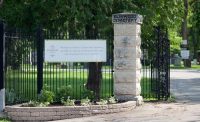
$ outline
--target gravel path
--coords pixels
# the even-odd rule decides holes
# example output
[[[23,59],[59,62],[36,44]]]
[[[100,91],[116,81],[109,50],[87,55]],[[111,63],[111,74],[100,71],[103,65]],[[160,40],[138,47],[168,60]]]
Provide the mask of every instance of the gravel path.
[[[118,113],[114,114],[104,115],[89,117],[72,119],[56,121],[59,122],[200,122],[200,71],[196,70],[174,70],[172,71],[171,72],[171,91],[175,96],[177,99],[177,103],[146,103],[142,106],[138,107],[132,111],[123,113]]]

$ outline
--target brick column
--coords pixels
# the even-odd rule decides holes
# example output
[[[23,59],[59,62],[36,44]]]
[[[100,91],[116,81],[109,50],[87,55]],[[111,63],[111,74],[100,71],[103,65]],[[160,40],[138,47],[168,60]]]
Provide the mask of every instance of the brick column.
[[[142,16],[137,14],[131,13],[118,13],[120,14],[115,14],[112,16],[112,20],[114,24],[114,95],[120,100],[136,100],[137,104],[141,104],[143,100],[141,96],[140,97],[141,89],[140,83],[141,77],[141,72],[140,74],[141,66],[140,58],[141,56],[141,51],[140,47],[141,43],[141,38],[140,36],[141,32]]]

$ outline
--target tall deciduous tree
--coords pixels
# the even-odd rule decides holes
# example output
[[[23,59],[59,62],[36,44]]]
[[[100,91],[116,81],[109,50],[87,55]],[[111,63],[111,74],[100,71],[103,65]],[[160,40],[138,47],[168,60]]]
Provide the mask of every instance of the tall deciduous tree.
[[[21,0],[17,2],[10,0],[4,1],[4,5],[1,9],[0,13],[0,17],[5,19],[8,23],[20,27],[24,27],[31,30],[41,24],[44,28],[54,30],[68,31],[72,39],[74,35],[78,36],[83,33],[87,38],[94,39],[100,35],[109,35],[113,33],[112,21],[112,14],[115,13],[129,12],[136,13],[140,14],[144,16],[144,21],[142,27],[142,37],[143,41],[155,41],[151,38],[153,31],[153,26],[164,26],[167,28],[177,28],[182,17],[182,0],[171,0],[173,1],[165,0],[33,0]],[[87,88],[94,91],[99,98],[100,83],[101,79],[101,63],[89,63],[89,76],[87,84]]]
[[[200,8],[200,1],[196,1],[192,0],[190,1],[191,11],[191,15],[189,21],[190,19],[190,25],[191,25],[190,29],[190,33],[188,34],[190,34],[189,39],[191,43],[190,44],[190,48],[192,51],[194,55],[194,58],[198,58],[198,50],[200,50],[200,34],[199,36],[200,30],[200,10],[199,12]]]

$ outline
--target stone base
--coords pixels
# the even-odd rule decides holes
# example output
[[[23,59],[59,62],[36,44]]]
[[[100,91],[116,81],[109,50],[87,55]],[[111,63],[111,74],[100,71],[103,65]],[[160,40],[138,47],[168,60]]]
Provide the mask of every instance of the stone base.
[[[139,106],[143,104],[144,102],[143,101],[143,97],[141,96],[137,96],[135,97],[136,103],[136,105]]]
[[[120,101],[136,101],[135,96],[136,95],[119,95],[115,94],[115,97]]]
[[[115,95],[118,100],[121,101],[136,101],[136,105],[139,106],[143,104],[143,97],[141,96],[127,95]]]
[[[4,110],[5,106],[5,89],[1,89],[0,92],[0,112],[2,112]]]

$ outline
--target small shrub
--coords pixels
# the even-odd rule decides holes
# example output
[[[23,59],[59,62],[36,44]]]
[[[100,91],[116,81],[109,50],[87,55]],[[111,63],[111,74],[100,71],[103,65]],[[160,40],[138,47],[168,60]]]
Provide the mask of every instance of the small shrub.
[[[66,106],[75,106],[75,100],[71,100],[69,96],[66,101],[64,98],[61,98],[61,103],[65,105]]]
[[[102,99],[101,98],[99,102],[95,102],[99,105],[105,105],[109,102],[106,100]]]
[[[87,106],[91,104],[90,101],[90,100],[87,96],[86,99],[81,99],[81,106]]]
[[[167,100],[167,102],[171,103],[175,103],[176,101],[176,100],[175,96],[171,94],[171,95]]]
[[[82,93],[82,98],[88,98],[92,100],[94,100],[95,96],[94,97],[94,92],[85,88],[85,89]]]
[[[109,104],[113,104],[117,103],[117,101],[114,96],[113,96],[109,98],[108,101]]]
[[[15,89],[8,90],[7,88],[5,91],[5,99],[7,104],[14,104],[16,99],[16,94],[14,90]]]
[[[11,122],[11,120],[9,118],[5,117],[0,117],[0,122]]]
[[[22,107],[46,107],[51,103],[47,102],[43,103],[36,101],[29,101],[28,103],[24,103],[23,102]]]
[[[54,98],[54,93],[53,92],[48,90],[48,86],[45,84],[42,90],[40,95],[39,96],[39,102],[44,103],[48,103],[46,102],[52,103]]]
[[[56,102],[61,102],[61,98],[64,98],[62,99],[67,100],[70,95],[71,97],[72,93],[72,86],[70,85],[66,86],[62,86],[59,90],[58,88],[58,91],[56,95]]]

